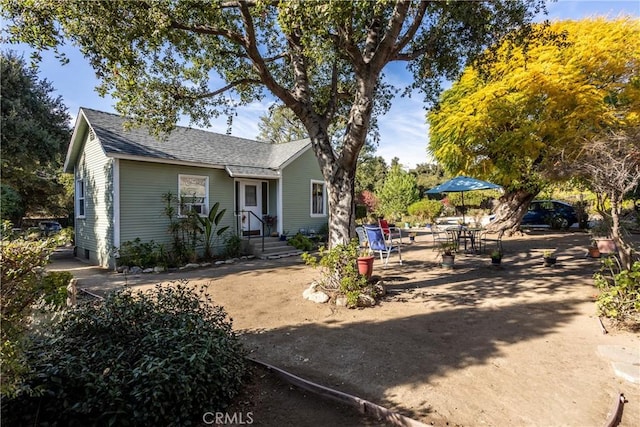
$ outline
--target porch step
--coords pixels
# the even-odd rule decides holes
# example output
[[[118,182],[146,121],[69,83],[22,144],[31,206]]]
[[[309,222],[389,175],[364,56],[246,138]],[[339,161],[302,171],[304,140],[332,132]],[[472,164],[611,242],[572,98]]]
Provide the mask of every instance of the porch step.
[[[264,252],[262,249],[262,239],[258,237],[254,237],[249,240],[249,245],[251,246],[252,252],[257,258],[264,259],[277,259],[285,257],[296,256],[300,255],[303,251],[297,249],[292,246],[288,245],[286,241],[282,241],[278,238],[269,237],[265,237],[264,242]]]

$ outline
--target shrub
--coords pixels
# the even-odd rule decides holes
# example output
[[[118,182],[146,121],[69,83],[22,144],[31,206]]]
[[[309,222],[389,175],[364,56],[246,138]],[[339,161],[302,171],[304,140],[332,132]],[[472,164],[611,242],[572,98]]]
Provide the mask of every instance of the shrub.
[[[45,266],[55,246],[55,242],[51,239],[28,241],[20,239],[9,241],[3,241],[0,247],[0,272],[0,321],[2,326],[1,331],[1,371],[2,381],[0,389],[3,396],[15,394],[20,381],[20,377],[26,370],[22,355],[23,335],[30,325],[31,321],[32,306],[42,295],[41,282]]]
[[[132,267],[137,266],[142,268],[155,267],[160,256],[157,246],[154,241],[146,242],[142,242],[140,238],[136,238],[135,240],[122,243],[118,251],[119,256],[118,261],[119,265]]]
[[[26,353],[35,374],[28,379],[28,388],[41,390],[41,396],[36,398],[22,394],[3,403],[3,421],[15,425],[188,425],[197,423],[204,412],[223,410],[240,390],[246,369],[245,353],[222,307],[214,306],[202,287],[198,292],[183,282],[157,286],[153,292],[137,292],[127,289],[114,292],[99,304],[84,304],[69,312],[47,332],[37,336]]]
[[[327,291],[336,294],[341,294],[347,296],[347,307],[356,307],[359,297],[364,291],[368,284],[367,278],[358,272],[357,261],[359,244],[357,239],[353,239],[349,244],[339,244],[330,249],[323,247],[320,248],[318,257],[303,253],[302,257],[305,262],[315,268],[319,267],[323,269],[322,287]]]
[[[427,199],[423,199],[419,201],[412,204],[408,207],[408,213],[411,215],[419,217],[419,218],[428,220],[430,223],[434,223],[436,218],[440,215],[443,209],[443,205],[441,201]]]
[[[57,308],[63,308],[66,304],[67,288],[73,276],[70,272],[62,271],[54,271],[46,274],[42,279],[40,286],[40,291],[44,297],[44,301],[49,304],[53,304]]]
[[[225,245],[225,256],[231,258],[238,257],[242,255],[242,240],[237,234],[233,233],[227,233],[224,241]]]
[[[297,249],[302,250],[307,252],[312,250],[314,246],[313,242],[307,237],[300,233],[297,234],[289,239],[287,243]]]
[[[640,329],[640,262],[634,262],[630,270],[621,269],[615,257],[608,257],[603,260],[603,265],[600,272],[596,273],[594,277],[596,287],[601,291],[596,302],[599,314],[612,319],[615,321],[628,326],[632,329]]]

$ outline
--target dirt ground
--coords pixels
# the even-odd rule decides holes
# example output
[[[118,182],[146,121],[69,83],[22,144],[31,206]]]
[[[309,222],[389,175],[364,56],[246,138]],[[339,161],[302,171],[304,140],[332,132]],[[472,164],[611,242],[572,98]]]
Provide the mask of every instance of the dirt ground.
[[[599,261],[585,257],[588,235],[577,233],[533,233],[504,239],[505,256],[499,269],[491,266],[488,255],[457,255],[454,270],[440,268],[437,254],[426,236],[419,236],[414,244],[402,246],[403,266],[393,254],[387,269],[376,259],[374,275],[380,275],[389,292],[375,308],[349,309],[305,301],[301,294],[320,273],[295,259],[268,261],[255,260],[183,273],[171,273],[127,278],[127,284],[135,286],[187,277],[190,283],[206,283],[215,302],[226,309],[251,356],[322,385],[364,398],[426,424],[474,426],[603,426],[619,391],[627,397],[620,426],[640,426],[640,387],[616,376],[609,361],[597,355],[597,345],[624,345],[634,349],[640,346],[639,334],[618,331],[607,325],[609,334],[602,334],[593,301],[596,293],[591,277],[599,267]],[[239,409],[252,412],[252,424],[264,426],[379,425],[373,420],[363,418],[354,410],[319,398],[283,383],[266,370],[255,368],[255,381],[238,401]],[[558,263],[553,267],[542,266],[542,249],[558,248]],[[95,291],[101,286],[87,279],[84,283]]]

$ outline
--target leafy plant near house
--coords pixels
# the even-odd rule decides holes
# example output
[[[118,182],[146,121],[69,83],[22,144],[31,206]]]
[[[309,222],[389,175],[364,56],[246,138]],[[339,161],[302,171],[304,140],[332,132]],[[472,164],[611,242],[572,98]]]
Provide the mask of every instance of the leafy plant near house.
[[[321,268],[323,276],[321,280],[321,284],[324,290],[337,296],[338,295],[345,295],[347,299],[347,307],[356,307],[358,302],[358,297],[367,289],[368,282],[365,276],[359,274],[357,266],[357,260],[359,248],[359,242],[355,239],[348,244],[339,244],[330,249],[321,246],[319,253],[319,257],[311,255],[307,253],[302,253],[302,259],[309,265],[315,268]]]
[[[168,230],[172,239],[171,243],[172,245],[171,252],[174,259],[174,264],[182,264],[191,260],[195,257],[195,246],[188,243],[193,240],[188,238],[192,229],[192,221],[188,221],[184,218],[178,218],[178,213],[175,205],[178,200],[176,196],[170,192],[161,195],[165,203],[164,213],[169,221]]]
[[[147,268],[156,266],[160,257],[159,249],[153,240],[149,242],[142,242],[140,238],[137,238],[132,241],[123,242],[118,250],[118,264],[124,266],[135,266],[143,268]]]
[[[235,233],[227,233],[224,239],[225,249],[225,256],[230,257],[228,258],[238,257],[242,255],[242,239]]]
[[[85,304],[71,311],[45,333],[36,336],[26,354],[34,373],[26,382],[25,388],[41,390],[40,396],[35,398],[23,393],[3,402],[3,422],[15,425],[189,425],[200,422],[203,412],[223,410],[240,390],[246,370],[245,353],[223,308],[214,305],[202,286],[198,291],[183,282],[157,286],[153,292],[136,292],[130,289],[123,289],[110,294],[99,304]]]
[[[211,248],[212,238],[218,239],[225,233],[229,226],[219,227],[219,225],[226,211],[226,209],[219,210],[219,202],[215,202],[210,209],[207,216],[195,216],[200,224],[199,232],[202,233],[205,247],[204,251],[207,258],[211,258],[213,256]]]
[[[314,244],[312,240],[300,233],[298,233],[289,239],[288,238],[287,244],[292,246],[299,250],[308,251],[306,252],[313,250]]]
[[[594,275],[595,286],[600,290],[596,303],[599,313],[634,330],[640,330],[640,262],[634,262],[630,269],[623,269],[616,257],[608,257],[603,260],[601,270]]]

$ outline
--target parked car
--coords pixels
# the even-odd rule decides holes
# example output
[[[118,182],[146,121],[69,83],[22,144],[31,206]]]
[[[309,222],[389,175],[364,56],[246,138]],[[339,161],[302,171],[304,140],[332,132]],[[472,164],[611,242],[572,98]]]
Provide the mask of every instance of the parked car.
[[[63,229],[60,223],[56,221],[42,221],[40,222],[39,223],[39,228],[41,232],[44,236],[49,236],[59,232]]]
[[[530,205],[528,211],[524,216],[520,225],[531,226],[539,226],[560,229],[567,229],[579,220],[578,219],[574,207],[565,202],[554,200],[533,200]]]

